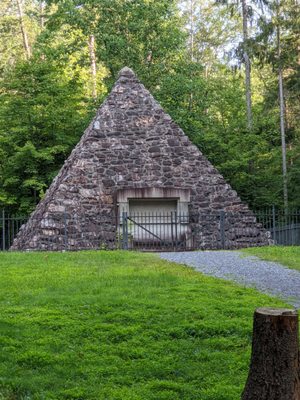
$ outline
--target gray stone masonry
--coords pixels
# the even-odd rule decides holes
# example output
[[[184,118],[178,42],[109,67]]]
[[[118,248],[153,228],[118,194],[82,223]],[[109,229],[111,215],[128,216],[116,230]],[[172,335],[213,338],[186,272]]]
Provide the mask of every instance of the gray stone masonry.
[[[29,220],[21,229],[12,246],[12,250],[60,250],[65,248],[74,249],[96,248],[104,244],[110,248],[114,248],[117,235],[117,193],[122,189],[152,188],[189,189],[190,193],[189,212],[193,215],[202,214],[200,220],[193,223],[198,224],[197,248],[214,248],[219,230],[219,220],[210,216],[222,210],[233,213],[232,221],[227,220],[228,248],[235,248],[247,246],[268,244],[268,233],[261,229],[247,205],[243,204],[237,194],[171,118],[161,107],[129,68],[125,67],[121,70],[118,78],[111,92],[98,111],[95,117],[63,166]]]

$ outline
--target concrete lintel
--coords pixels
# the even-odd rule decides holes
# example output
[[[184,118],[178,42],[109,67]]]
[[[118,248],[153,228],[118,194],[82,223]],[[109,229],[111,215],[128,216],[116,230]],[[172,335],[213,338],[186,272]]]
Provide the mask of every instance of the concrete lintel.
[[[126,203],[130,199],[156,199],[154,198],[161,199],[178,199],[179,202],[188,203],[190,202],[190,189],[168,188],[163,188],[151,187],[149,188],[134,188],[122,189],[117,192],[117,203]]]

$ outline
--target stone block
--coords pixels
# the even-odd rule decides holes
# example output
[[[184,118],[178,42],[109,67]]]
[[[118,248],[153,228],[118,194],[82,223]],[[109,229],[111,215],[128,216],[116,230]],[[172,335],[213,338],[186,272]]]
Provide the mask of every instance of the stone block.
[[[79,143],[73,151],[27,224],[22,227],[18,236],[13,245],[13,249],[43,249],[60,250],[64,249],[63,226],[63,218],[69,218],[69,233],[73,235],[69,240],[69,247],[73,249],[96,248],[102,239],[110,249],[114,246],[117,219],[112,213],[117,211],[117,196],[119,189],[129,190],[152,190],[163,196],[163,191],[174,190],[188,190],[190,211],[201,216],[193,228],[200,231],[196,240],[199,248],[219,248],[219,210],[232,211],[234,215],[227,217],[225,227],[229,243],[232,248],[255,243],[268,244],[270,239],[260,225],[258,225],[252,213],[216,170],[163,110],[139,81],[131,70],[127,68],[121,72],[120,76],[107,100],[100,109]],[[56,237],[56,243],[46,243],[49,238]],[[82,239],[81,232],[86,235],[86,239]]]

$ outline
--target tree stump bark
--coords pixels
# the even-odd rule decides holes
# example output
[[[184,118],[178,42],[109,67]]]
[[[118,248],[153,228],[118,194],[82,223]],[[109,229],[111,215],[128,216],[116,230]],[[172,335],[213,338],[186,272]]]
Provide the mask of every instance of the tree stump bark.
[[[300,400],[300,360],[298,338],[298,315],[296,310],[264,308],[258,308],[254,314],[251,365],[247,381],[241,400]]]

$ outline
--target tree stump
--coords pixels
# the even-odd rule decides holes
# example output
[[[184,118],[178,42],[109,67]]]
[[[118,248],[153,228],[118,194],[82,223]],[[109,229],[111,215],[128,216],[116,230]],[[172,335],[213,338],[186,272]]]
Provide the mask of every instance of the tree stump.
[[[296,310],[264,308],[258,308],[254,314],[252,350],[250,369],[246,385],[242,396],[242,400],[300,400],[300,360],[298,338],[298,315]]]

